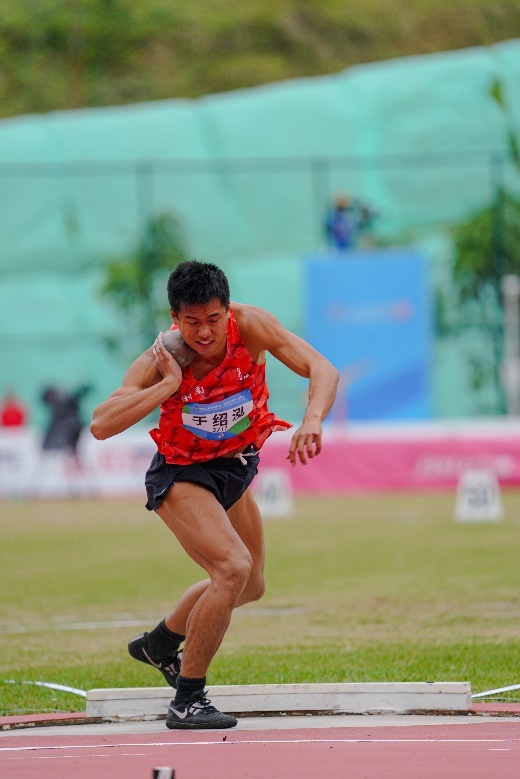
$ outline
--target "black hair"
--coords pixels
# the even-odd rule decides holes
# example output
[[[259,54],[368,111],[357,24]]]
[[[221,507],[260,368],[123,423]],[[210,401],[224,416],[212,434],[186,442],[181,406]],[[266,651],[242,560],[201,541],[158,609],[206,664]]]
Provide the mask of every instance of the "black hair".
[[[194,260],[180,263],[170,275],[167,284],[167,291],[169,304],[175,315],[183,307],[189,305],[196,305],[208,303],[215,298],[228,310],[230,302],[230,292],[227,278],[223,271],[214,264]]]

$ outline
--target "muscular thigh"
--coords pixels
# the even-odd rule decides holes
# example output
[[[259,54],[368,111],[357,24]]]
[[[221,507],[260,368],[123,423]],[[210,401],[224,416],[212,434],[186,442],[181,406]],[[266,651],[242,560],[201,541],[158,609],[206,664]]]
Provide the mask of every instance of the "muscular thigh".
[[[210,491],[194,483],[188,482],[178,482],[168,492],[157,512],[160,517],[175,535],[182,546],[191,558],[208,572],[211,576],[218,567],[235,554],[239,556],[247,555],[247,543],[233,525],[231,519]]]
[[[264,547],[264,542],[263,527],[261,515],[250,489],[249,487],[242,496],[227,512],[231,524],[249,551],[252,557],[254,566],[263,569],[264,559],[265,554]]]

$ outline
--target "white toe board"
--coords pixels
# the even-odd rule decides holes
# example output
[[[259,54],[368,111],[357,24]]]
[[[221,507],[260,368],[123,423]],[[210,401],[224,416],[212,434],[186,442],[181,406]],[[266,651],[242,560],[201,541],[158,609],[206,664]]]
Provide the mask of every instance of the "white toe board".
[[[387,683],[271,684],[211,686],[208,693],[213,705],[224,712],[242,714],[257,712],[264,714],[286,712],[374,713],[395,713],[447,711],[469,711],[471,707],[471,688],[469,682],[393,682]],[[164,717],[174,693],[170,687],[153,687],[149,688],[127,688],[95,689],[87,691],[86,706],[87,717],[107,719],[156,719]]]

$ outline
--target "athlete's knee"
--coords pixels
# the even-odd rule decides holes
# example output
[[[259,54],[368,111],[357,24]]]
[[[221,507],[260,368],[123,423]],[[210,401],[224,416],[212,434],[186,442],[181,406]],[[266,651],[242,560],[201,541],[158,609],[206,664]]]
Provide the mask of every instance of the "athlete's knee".
[[[264,596],[266,589],[264,580],[257,584],[255,588],[251,590],[248,594],[248,601],[251,602],[260,600]]]
[[[265,593],[266,588],[263,574],[252,574],[241,596],[239,605],[260,600]]]
[[[253,563],[251,556],[245,548],[244,551],[228,554],[225,560],[218,566],[214,577],[217,583],[228,588],[242,592],[250,579]]]

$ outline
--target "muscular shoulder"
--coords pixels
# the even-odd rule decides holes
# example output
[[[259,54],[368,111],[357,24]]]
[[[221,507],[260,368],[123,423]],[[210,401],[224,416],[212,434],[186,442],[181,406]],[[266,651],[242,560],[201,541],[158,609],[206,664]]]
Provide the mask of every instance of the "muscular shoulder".
[[[249,352],[255,361],[263,361],[262,354],[265,350],[269,350],[281,340],[285,329],[277,318],[267,310],[251,305],[231,302],[231,308],[235,316],[240,333]]]

